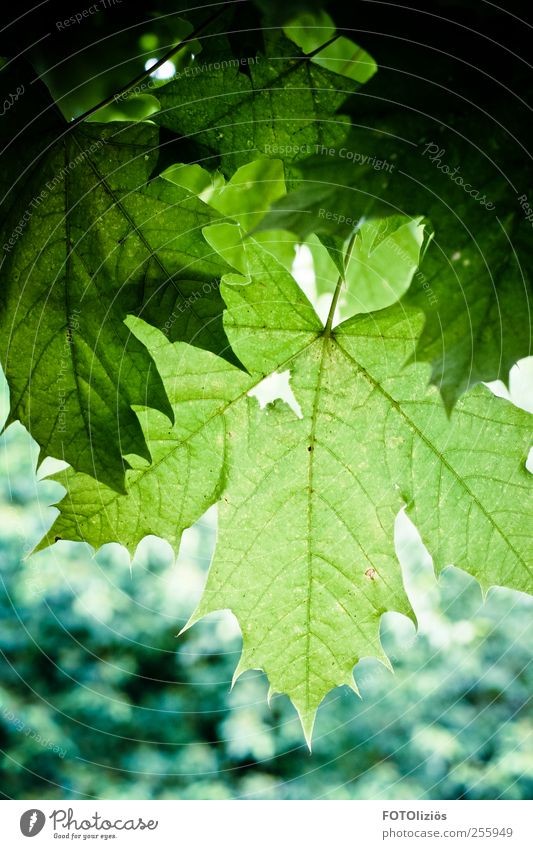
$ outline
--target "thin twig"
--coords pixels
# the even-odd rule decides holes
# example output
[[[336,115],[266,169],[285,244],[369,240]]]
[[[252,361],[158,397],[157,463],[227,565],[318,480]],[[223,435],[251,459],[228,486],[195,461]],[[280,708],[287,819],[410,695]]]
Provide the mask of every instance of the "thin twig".
[[[355,230],[350,239],[344,259],[343,264],[343,272],[339,276],[334,293],[323,334],[327,337],[331,334],[332,326],[335,312],[339,298],[343,283],[345,282],[347,272],[353,249],[358,232],[358,230]]]

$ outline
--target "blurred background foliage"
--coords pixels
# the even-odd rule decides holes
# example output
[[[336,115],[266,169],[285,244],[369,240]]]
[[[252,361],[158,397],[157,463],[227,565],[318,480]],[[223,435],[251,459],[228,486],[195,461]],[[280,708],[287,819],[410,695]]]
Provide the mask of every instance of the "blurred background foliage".
[[[278,696],[267,706],[267,681],[260,672],[247,672],[231,691],[231,679],[240,651],[240,634],[231,613],[216,614],[177,637],[200,595],[214,540],[216,516],[213,511],[186,533],[177,563],[167,545],[151,537],[143,542],[132,564],[119,545],[106,546],[94,557],[85,545],[62,542],[31,558],[25,556],[49,524],[61,487],[35,475],[37,448],[21,425],[13,423],[0,436],[0,785],[4,798],[399,798],[531,798],[533,791],[533,737],[528,703],[533,683],[531,660],[533,598],[503,590],[491,590],[484,603],[476,581],[450,567],[436,583],[430,560],[414,530],[404,522],[398,524],[397,546],[419,623],[418,635],[406,619],[390,614],[383,618],[382,637],[394,667],[394,675],[375,661],[362,660],[355,669],[362,700],[345,687],[330,694],[319,711],[312,753],[307,750],[295,712],[285,697]],[[3,385],[3,414],[7,414],[7,391]]]
[[[200,595],[214,542],[216,515],[213,510],[185,535],[178,561],[164,543],[150,538],[142,544],[132,565],[119,546],[107,546],[94,556],[85,546],[61,543],[31,559],[26,556],[51,522],[60,487],[36,476],[37,448],[21,426],[14,422],[0,437],[0,795],[9,798],[369,798],[530,798],[533,794],[533,737],[528,703],[533,683],[531,660],[533,599],[497,588],[483,600],[476,582],[450,567],[436,583],[429,558],[407,520],[398,522],[398,546],[407,586],[420,623],[417,636],[408,621],[390,614],[383,619],[383,641],[395,668],[394,674],[372,660],[362,660],[355,669],[362,700],[345,688],[332,692],[319,711],[311,755],[305,745],[296,715],[286,698],[278,696],[267,706],[267,681],[260,672],[247,672],[231,691],[231,679],[240,651],[240,633],[230,613],[213,616],[176,638]],[[207,15],[200,2],[192,13],[173,0],[135,4],[117,0],[78,24],[61,29],[56,23],[91,4],[55,0],[39,5],[23,0],[3,11],[0,54],[8,56],[23,52],[48,84],[66,118],[74,118],[127,83]],[[518,19],[504,39],[497,6],[484,4],[484,19],[479,18],[479,3],[441,0],[431,8],[462,25],[430,27],[403,5],[358,3],[262,2],[242,5],[242,26],[262,10],[271,25],[282,26],[299,14],[326,5],[339,29],[362,43],[383,68],[423,69],[428,78],[459,85],[439,62],[453,41],[455,56],[462,57],[460,88],[466,98],[486,72],[510,77],[509,49],[523,56],[529,35]],[[151,93],[112,104],[97,120],[136,119],[148,116],[156,104]],[[327,292],[328,269],[319,270],[315,244],[307,250],[315,261],[316,299]],[[194,61],[192,44],[166,73],[171,74]],[[514,372],[518,390],[532,377],[531,362]],[[0,426],[8,412],[8,395],[2,383]],[[520,2],[506,4],[518,13]]]

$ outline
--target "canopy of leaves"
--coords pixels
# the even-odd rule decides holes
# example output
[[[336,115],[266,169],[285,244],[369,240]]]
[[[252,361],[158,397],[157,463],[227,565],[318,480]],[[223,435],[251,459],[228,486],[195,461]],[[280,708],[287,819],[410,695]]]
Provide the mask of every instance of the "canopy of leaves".
[[[240,6],[220,9],[228,37],[218,33],[218,12],[210,13],[196,51],[170,82],[154,89],[159,106],[147,122],[64,124],[42,86],[33,100],[12,102],[4,142],[0,356],[10,384],[13,416],[25,422],[42,450],[71,464],[60,477],[68,492],[48,541],[61,537],[98,545],[119,539],[132,551],[149,532],[163,535],[177,548],[182,532],[212,504],[220,503],[220,533],[203,600],[189,622],[226,606],[237,615],[244,638],[239,671],[258,666],[268,673],[272,689],[291,696],[310,740],[316,709],[331,687],[353,683],[353,663],[368,654],[386,661],[379,634],[381,614],[394,610],[412,616],[394,549],[394,522],[403,507],[413,518],[439,570],[451,562],[477,577],[484,589],[495,584],[531,591],[530,553],[525,532],[531,517],[525,461],[531,438],[528,416],[475,384],[506,375],[514,361],[530,352],[530,167],[515,121],[503,131],[496,116],[441,104],[428,113],[427,81],[407,86],[406,103],[400,103],[386,73],[382,87],[371,55],[339,34],[327,15],[295,17],[291,3],[281,27],[235,26]],[[320,317],[291,274],[296,241],[305,242],[313,259]],[[256,397],[266,376],[290,372],[291,404],[279,399],[263,409]],[[10,64],[0,74],[6,92],[18,74]]]

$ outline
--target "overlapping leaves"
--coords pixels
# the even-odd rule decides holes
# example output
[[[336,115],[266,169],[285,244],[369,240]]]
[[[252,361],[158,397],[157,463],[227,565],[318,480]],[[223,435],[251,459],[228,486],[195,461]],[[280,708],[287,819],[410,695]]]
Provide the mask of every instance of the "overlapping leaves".
[[[480,388],[459,401],[450,423],[436,390],[427,390],[427,366],[404,367],[415,346],[421,326],[421,312],[396,306],[325,328],[290,274],[263,247],[250,243],[247,249],[248,278],[230,274],[223,279],[222,292],[227,308],[223,322],[232,347],[251,378],[212,355],[179,343],[173,346],[157,331],[130,324],[148,346],[166,378],[177,424],[171,434],[153,412],[143,420],[155,460],[151,468],[132,473],[128,497],[107,493],[87,477],[66,473],[67,498],[52,533],[98,544],[117,537],[132,547],[148,532],[162,533],[175,542],[181,531],[210,504],[220,499],[218,544],[202,600],[190,624],[211,611],[229,607],[237,616],[243,633],[243,654],[238,671],[259,667],[267,672],[273,691],[289,693],[309,738],[319,702],[334,685],[353,684],[352,669],[359,658],[370,655],[384,658],[378,637],[381,614],[392,609],[412,616],[394,549],[394,520],[405,504],[433,555],[437,570],[451,562],[475,575],[485,588],[497,583],[523,590],[533,589],[525,528],[532,515],[525,461],[530,442],[529,416]],[[301,414],[280,400],[262,410],[250,390],[266,373],[288,370]]]
[[[325,156],[313,155],[299,165],[303,181],[294,193],[277,201],[258,229],[287,228],[302,238],[316,232],[336,257],[344,239],[349,236],[355,222],[368,216],[425,215],[436,232],[405,301],[420,307],[428,318],[416,353],[432,365],[431,381],[439,388],[449,410],[463,393],[478,382],[500,378],[506,381],[512,364],[531,353],[533,287],[531,274],[532,254],[531,226],[523,204],[532,195],[533,171],[523,150],[512,134],[465,117],[450,115],[446,122],[413,116],[411,110],[393,110],[388,117],[361,114],[355,106],[352,130],[342,145]]]
[[[309,740],[317,707],[331,687],[353,683],[352,667],[368,654],[386,660],[379,639],[380,615],[393,610],[412,616],[394,549],[394,521],[403,506],[411,514],[439,570],[451,562],[473,574],[485,588],[495,584],[532,591],[527,529],[531,516],[525,460],[530,442],[529,416],[480,387],[463,394],[479,381],[507,374],[511,363],[528,352],[529,234],[512,176],[521,168],[513,152],[502,175],[495,141],[485,149],[466,141],[460,127],[388,115],[359,127],[355,100],[352,125],[337,113],[374,69],[370,56],[357,52],[344,78],[330,69],[346,62],[340,38],[321,51],[297,35],[306,56],[281,35],[267,35],[261,51],[236,58],[224,37],[205,40],[198,73],[184,74],[156,91],[160,106],[151,123],[65,126],[55,119],[44,122],[39,145],[27,148],[15,173],[16,193],[4,178],[1,356],[11,387],[12,416],[25,422],[43,450],[72,464],[59,478],[67,491],[48,539],[82,540],[96,546],[119,540],[132,552],[146,534],[157,533],[178,548],[181,535],[211,504],[219,503],[220,533],[204,596],[189,624],[215,609],[230,608],[240,620],[244,649],[237,673],[256,666],[267,671],[272,689],[291,696]],[[320,319],[290,273],[296,235],[311,248],[316,263],[341,272],[326,319]],[[289,372],[295,404],[278,400],[263,409],[254,395],[265,376]],[[179,163],[158,177],[158,124],[179,134]],[[468,158],[477,185],[468,191],[451,170]],[[341,286],[346,284],[359,307],[347,306],[338,325]]]

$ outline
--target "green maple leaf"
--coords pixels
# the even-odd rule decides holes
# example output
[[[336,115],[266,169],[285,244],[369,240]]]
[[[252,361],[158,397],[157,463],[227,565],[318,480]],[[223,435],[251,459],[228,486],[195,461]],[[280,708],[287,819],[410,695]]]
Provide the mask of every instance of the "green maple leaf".
[[[233,610],[243,631],[243,655],[238,671],[259,667],[266,671],[273,690],[290,694],[309,738],[317,706],[333,686],[352,683],[352,668],[359,658],[369,655],[384,658],[379,641],[379,618],[387,610],[410,613],[393,545],[393,526],[397,513],[405,504],[433,557],[438,572],[450,562],[474,575],[485,589],[495,584],[531,591],[532,585],[527,542],[522,531],[532,508],[525,460],[531,437],[530,417],[479,388],[459,402],[449,422],[437,392],[427,388],[427,366],[403,368],[414,348],[421,325],[420,313],[395,306],[367,316],[357,316],[331,330],[309,317],[309,304],[288,274],[284,286],[272,286],[270,257],[258,252],[252,280],[225,278],[222,292],[229,309],[225,324],[233,349],[251,371],[266,362],[270,368],[290,368],[292,389],[302,410],[301,419],[281,401],[262,411],[251,397],[229,409],[228,478],[220,508],[218,541],[204,596],[190,623],[221,607]]]
[[[2,229],[4,253],[1,269],[0,320],[2,331],[0,357],[10,385],[12,401],[11,419],[20,418],[41,446],[41,454],[55,456],[121,491],[129,454],[150,457],[133,405],[144,404],[173,415],[161,380],[146,349],[122,324],[126,313],[141,312],[147,320],[165,329],[170,339],[182,339],[231,357],[221,322],[222,304],[217,286],[226,265],[207,247],[200,229],[220,216],[190,193],[160,177],[149,179],[157,164],[158,129],[150,124],[82,124],[74,128],[57,124],[39,140],[39,149],[32,147],[32,158],[16,173],[18,184],[8,195]],[[8,171],[18,148],[9,144],[1,162]],[[14,128],[7,128],[11,143]]]
[[[185,344],[168,345],[171,333],[165,335],[130,315],[126,324],[151,355],[165,385],[174,415],[180,411],[173,428],[165,416],[153,409],[137,409],[152,461],[151,466],[132,458],[131,469],[126,472],[127,497],[89,476],[71,468],[60,473],[56,479],[68,490],[58,519],[40,547],[45,547],[57,538],[89,542],[94,548],[113,541],[121,542],[133,554],[138,543],[148,534],[158,534],[178,549],[182,532],[204,513],[219,497],[224,450],[223,412],[225,407],[253,384],[251,378],[214,356],[194,350]],[[230,218],[228,222],[208,227],[209,242],[233,264],[246,263],[246,243],[242,243],[242,235],[253,221],[266,212],[270,200],[285,193],[282,164],[278,161],[259,160],[241,167],[227,184],[219,174],[215,177],[198,166],[175,165],[165,173],[165,178],[193,191]],[[284,232],[282,244],[270,243],[268,248],[290,266],[294,252],[294,242]],[[156,502],[161,506],[157,514],[152,507]],[[206,415],[205,425],[197,427]],[[212,450],[208,463],[209,445]],[[264,234],[266,242],[271,234]]]
[[[164,415],[155,409],[136,408],[153,461],[149,465],[138,458],[126,473],[127,494],[123,495],[90,476],[69,468],[55,475],[55,479],[64,486],[67,492],[57,520],[39,547],[43,548],[58,539],[87,542],[95,547],[114,541],[121,543],[133,554],[138,543],[148,534],[164,537],[177,551],[183,530],[191,526],[220,497],[225,455],[225,411],[230,404],[248,390],[252,384],[250,377],[220,357],[184,343],[170,343],[163,333],[135,317],[129,317],[126,323],[150,353],[164,382],[175,418],[173,427]]]
[[[478,578],[484,590],[496,584],[530,592],[533,587],[525,527],[531,517],[530,480],[524,464],[531,438],[531,417],[479,386],[458,402],[449,420],[437,391],[427,385],[427,365],[404,365],[415,349],[423,320],[420,311],[399,306],[352,318],[333,328],[329,320],[324,327],[290,274],[262,247],[250,241],[247,250],[248,277],[227,275],[221,289],[226,305],[225,328],[235,352],[250,373],[250,383],[226,363],[218,376],[218,393],[214,402],[212,364],[204,375],[206,353],[180,346],[173,347],[191,377],[192,396],[174,400],[175,428],[194,426],[198,433],[222,417],[218,444],[211,435],[200,451],[205,453],[203,469],[214,499],[220,495],[218,543],[203,597],[187,627],[212,611],[229,607],[237,617],[243,634],[243,651],[236,675],[252,667],[266,670],[272,690],[290,695],[309,741],[317,708],[328,691],[342,683],[354,687],[353,666],[361,657],[374,656],[386,662],[379,636],[380,617],[387,610],[413,616],[394,549],[394,521],[404,505],[433,556],[437,572],[452,563]],[[182,468],[169,479],[164,472],[148,503],[136,493],[116,498],[153,514],[135,533],[157,526],[159,510],[168,517],[159,524],[172,525],[172,508],[181,518],[181,499],[190,487],[198,487],[197,456],[188,475]],[[298,408],[279,400],[262,409],[250,390],[264,373],[288,371]],[[87,521],[76,524],[76,489],[67,494],[67,519],[57,521],[75,537],[99,544],[101,527]],[[161,365],[168,359],[171,375],[179,371],[168,341],[159,337]],[[205,397],[206,414],[198,400]]]
[[[337,74],[313,61],[315,57],[302,54],[295,45],[280,34],[268,33],[266,37],[264,54],[235,58],[225,37],[209,38],[195,65],[181,72],[177,79],[158,89],[156,95],[161,107],[150,119],[192,140],[192,159],[205,159],[207,164],[214,157],[221,157],[221,169],[228,174],[260,155],[281,156],[288,164],[314,152],[315,145],[332,145],[338,143],[346,133],[346,119],[337,114],[344,102],[374,72],[366,53],[367,64],[362,64],[356,80]],[[326,49],[326,64],[335,66],[335,60]],[[355,59],[351,63],[352,73],[357,63]],[[351,43],[356,54],[362,52]],[[338,63],[340,71],[344,63]]]

